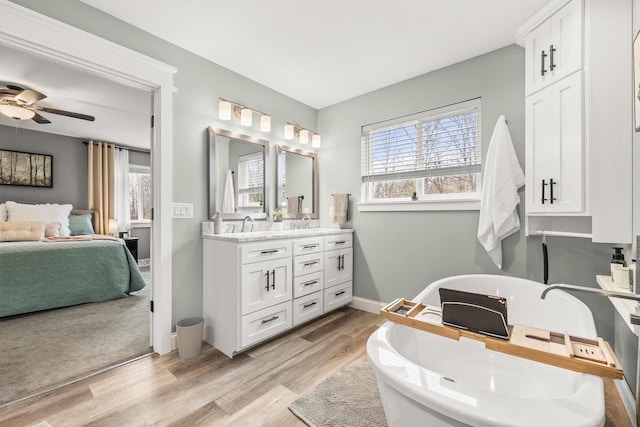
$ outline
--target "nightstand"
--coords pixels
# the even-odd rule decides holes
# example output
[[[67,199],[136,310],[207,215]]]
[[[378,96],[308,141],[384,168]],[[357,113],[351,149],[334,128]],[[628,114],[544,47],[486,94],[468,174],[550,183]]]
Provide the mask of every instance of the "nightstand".
[[[123,239],[127,248],[128,248],[130,252],[136,261],[137,263],[138,261],[138,242],[139,238],[137,237],[129,237]]]

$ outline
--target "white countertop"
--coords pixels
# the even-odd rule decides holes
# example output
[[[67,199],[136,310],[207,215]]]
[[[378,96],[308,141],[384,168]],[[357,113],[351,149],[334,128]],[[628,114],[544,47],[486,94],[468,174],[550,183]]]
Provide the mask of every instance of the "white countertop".
[[[638,327],[630,323],[630,313],[635,313],[637,303],[631,300],[609,297],[610,300],[625,322],[632,332],[637,335],[639,334]],[[610,276],[602,275],[597,275],[596,280],[598,284],[602,289],[620,292],[631,292],[622,288],[615,286],[612,281]]]
[[[203,234],[201,238],[205,239],[229,241],[238,243],[260,241],[279,239],[283,239],[307,237],[331,235],[347,233],[353,233],[354,229],[320,228],[313,228],[309,229],[284,230],[280,231],[265,231],[247,232],[215,234]]]

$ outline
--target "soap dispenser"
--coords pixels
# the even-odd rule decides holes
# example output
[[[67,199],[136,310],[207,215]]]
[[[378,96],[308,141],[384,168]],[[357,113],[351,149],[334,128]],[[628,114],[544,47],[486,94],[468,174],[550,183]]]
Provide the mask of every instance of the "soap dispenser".
[[[216,212],[216,214],[214,218],[214,234],[221,234],[222,232],[222,219],[219,212]]]
[[[613,281],[613,272],[614,268],[619,267],[624,267],[628,266],[624,258],[624,254],[622,252],[623,248],[621,247],[613,247],[614,251],[615,251],[613,255],[612,254],[612,259],[610,263],[611,271],[611,277]]]

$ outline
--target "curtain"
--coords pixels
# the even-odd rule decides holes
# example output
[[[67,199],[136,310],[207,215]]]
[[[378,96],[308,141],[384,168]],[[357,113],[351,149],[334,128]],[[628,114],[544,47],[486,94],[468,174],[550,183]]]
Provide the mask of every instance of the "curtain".
[[[114,219],[114,164],[115,148],[113,144],[90,141],[88,145],[88,180],[89,208],[95,212],[94,219],[94,229],[97,234],[109,234],[109,219]]]
[[[114,214],[118,224],[118,231],[124,231],[129,230],[131,222],[129,204],[129,151],[125,149],[115,149],[114,176]]]

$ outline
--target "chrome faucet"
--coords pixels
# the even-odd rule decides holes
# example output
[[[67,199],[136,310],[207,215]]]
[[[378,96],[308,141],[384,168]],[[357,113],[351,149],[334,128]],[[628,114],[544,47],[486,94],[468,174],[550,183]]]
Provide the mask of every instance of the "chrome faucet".
[[[254,219],[249,215],[248,215],[244,217],[242,224],[241,232],[245,232],[245,226],[247,219],[251,221],[251,230],[249,231],[253,231],[254,225]]]
[[[309,215],[305,215],[301,220],[301,224],[300,228],[310,229],[310,225],[311,219]],[[305,220],[307,220],[306,225],[305,224]]]
[[[624,292],[620,292],[596,288],[585,287],[573,285],[565,284],[556,284],[548,286],[541,294],[541,299],[545,299],[547,293],[555,289],[562,289],[587,293],[609,297],[613,297],[632,300],[640,303],[640,295]]]

